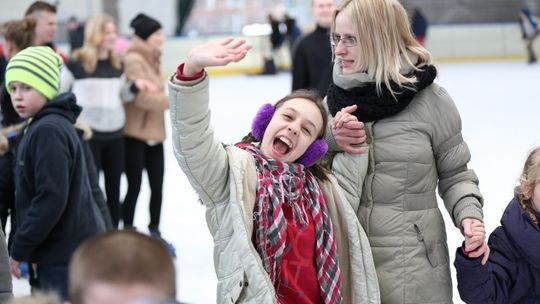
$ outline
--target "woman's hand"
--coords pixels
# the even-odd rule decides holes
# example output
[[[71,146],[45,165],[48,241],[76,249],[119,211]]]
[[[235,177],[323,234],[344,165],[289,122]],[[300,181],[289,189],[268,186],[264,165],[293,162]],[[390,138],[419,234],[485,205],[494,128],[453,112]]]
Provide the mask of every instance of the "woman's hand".
[[[10,268],[11,274],[17,278],[18,279],[20,279],[22,276],[21,272],[19,268],[20,262],[15,260],[12,258],[11,257],[9,261],[10,263]]]
[[[186,76],[191,76],[200,73],[204,68],[212,66],[224,66],[232,62],[237,62],[243,59],[252,46],[243,39],[235,39],[230,37],[220,41],[214,41],[203,44],[192,49],[189,53],[184,65],[183,74]]]
[[[485,226],[480,220],[472,218],[464,218],[461,223],[463,235],[465,236],[465,247],[464,249],[468,252],[468,256],[472,258],[476,258],[484,255],[481,262],[482,265],[485,265],[489,257],[490,250],[486,242],[486,237]]]

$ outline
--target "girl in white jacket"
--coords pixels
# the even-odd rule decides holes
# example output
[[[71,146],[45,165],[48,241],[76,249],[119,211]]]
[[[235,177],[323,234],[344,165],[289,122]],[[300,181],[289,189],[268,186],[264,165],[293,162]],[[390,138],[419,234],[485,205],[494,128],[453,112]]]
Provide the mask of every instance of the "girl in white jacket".
[[[356,217],[356,210],[348,203],[333,177],[315,162],[325,154],[327,148],[324,139],[327,115],[317,96],[307,91],[294,92],[273,105],[267,104],[262,107],[253,121],[251,133],[238,145],[226,146],[216,139],[210,123],[208,103],[208,78],[204,71],[206,67],[223,65],[241,60],[251,47],[243,41],[229,38],[218,43],[212,42],[194,48],[169,82],[169,93],[175,155],[180,165],[207,208],[207,222],[215,242],[215,265],[218,282],[217,303],[379,303],[379,290],[370,249],[365,234]]]

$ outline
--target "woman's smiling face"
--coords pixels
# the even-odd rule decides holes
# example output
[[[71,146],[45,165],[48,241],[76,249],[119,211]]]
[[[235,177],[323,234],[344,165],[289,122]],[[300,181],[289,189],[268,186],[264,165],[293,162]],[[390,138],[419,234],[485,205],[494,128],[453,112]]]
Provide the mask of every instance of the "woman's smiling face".
[[[358,72],[360,64],[358,61],[360,57],[360,50],[358,42],[358,38],[354,32],[352,24],[346,11],[342,11],[337,14],[335,22],[335,28],[332,34],[335,56],[341,68],[343,74],[352,74]]]
[[[302,98],[292,98],[279,105],[265,131],[260,147],[263,154],[267,157],[285,162],[294,162],[304,154],[307,149],[317,138],[321,131],[323,123],[322,115],[318,107],[313,101]]]

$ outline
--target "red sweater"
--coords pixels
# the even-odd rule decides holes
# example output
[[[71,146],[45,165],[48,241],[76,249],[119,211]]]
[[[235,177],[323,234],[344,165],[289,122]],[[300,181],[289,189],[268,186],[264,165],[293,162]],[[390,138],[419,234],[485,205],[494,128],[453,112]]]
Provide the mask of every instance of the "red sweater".
[[[317,270],[315,258],[315,250],[316,242],[314,221],[308,212],[309,221],[308,225],[302,231],[299,225],[293,221],[292,209],[284,203],[283,209],[285,217],[287,221],[287,245],[282,259],[281,270],[279,276],[279,285],[276,286],[279,303],[286,304],[315,304],[324,303],[320,290],[317,275]]]

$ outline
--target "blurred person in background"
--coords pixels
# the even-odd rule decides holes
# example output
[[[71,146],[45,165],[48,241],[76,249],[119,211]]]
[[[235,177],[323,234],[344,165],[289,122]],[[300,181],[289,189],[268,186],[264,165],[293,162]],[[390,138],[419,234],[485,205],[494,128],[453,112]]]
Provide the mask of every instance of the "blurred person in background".
[[[4,81],[5,68],[7,64],[7,59],[5,55],[4,45],[2,44],[0,44],[0,86],[2,86]],[[0,116],[1,118],[1,114]]]
[[[160,67],[163,43],[165,38],[161,24],[151,17],[141,13],[131,20],[130,26],[134,29],[135,35],[124,58],[126,80],[134,82],[129,91],[129,96],[124,96],[126,116],[124,131],[126,150],[126,174],[128,185],[127,193],[123,203],[123,220],[125,228],[134,228],[134,216],[141,185],[143,172],[146,168],[151,193],[149,206],[150,218],[148,228],[151,235],[164,241],[159,228],[161,214],[164,171],[164,157],[163,142],[166,138],[164,113],[168,108],[169,104],[167,95],[165,93],[165,83],[160,71]],[[148,84],[145,90],[141,90],[140,80],[145,80]],[[174,248],[168,243],[170,251],[174,254]]]
[[[21,137],[20,129],[24,126],[24,120],[17,113],[13,107],[10,94],[8,94],[6,86],[3,83],[0,89],[0,113],[2,118],[0,122],[0,163],[0,220],[2,223],[2,231],[6,232],[6,228],[8,217],[10,221],[9,235],[7,236],[8,246],[8,250],[10,248],[16,228],[15,193],[15,158],[17,151],[17,147]],[[35,34],[36,20],[30,16],[20,20],[14,20],[6,22],[3,26],[2,30],[4,37],[4,53],[6,62],[20,51],[34,44],[35,38]],[[28,275],[29,283],[32,289],[39,287],[38,277],[32,267],[28,268],[27,264],[22,267],[27,267],[29,272]]]
[[[105,233],[90,239],[82,244],[75,252],[70,262],[69,272],[70,292],[70,299],[72,304],[179,304],[175,300],[177,295],[176,284],[176,272],[173,260],[166,246],[158,240],[147,235],[131,230],[118,230]]]
[[[297,45],[293,47],[292,74],[292,90],[303,89],[315,89],[318,93],[320,97],[324,97],[329,86],[332,81],[332,53],[329,34],[333,11],[335,7],[334,0],[312,0],[312,10],[316,25],[315,30],[298,41]]]
[[[34,1],[27,9],[25,13],[25,17],[32,17],[38,22],[34,27],[35,31],[33,40],[31,45],[48,45],[54,49],[52,42],[57,29],[56,8],[55,6],[43,1]],[[9,56],[9,50],[6,50],[6,45],[0,45],[0,84],[4,83],[5,69]],[[60,54],[66,62],[67,57],[61,53]]]
[[[260,75],[272,75],[277,74],[277,69],[276,62],[274,58],[279,50],[282,46],[286,38],[286,37],[281,31],[280,25],[281,23],[279,14],[276,14],[275,11],[267,15],[267,19],[270,26],[271,30],[269,37],[270,41],[270,52],[263,57],[263,69]]]
[[[286,33],[286,37],[288,42],[291,55],[292,55],[292,50],[298,38],[302,35],[302,31],[301,30],[298,26],[295,18],[294,18],[288,14],[285,14],[283,24],[285,25]]]
[[[76,16],[71,16],[68,20],[67,27],[70,46],[70,53],[73,54],[73,52],[83,46],[84,40],[84,23],[78,20]]]
[[[58,28],[57,23],[57,10],[56,6],[44,1],[34,1],[27,9],[24,16],[32,16],[37,22],[35,30],[36,32],[34,45],[44,45],[53,48],[62,58],[64,62],[67,62],[68,56],[55,47],[53,41]]]
[[[538,18],[532,14],[529,8],[525,7],[518,13],[519,20],[522,36],[525,42],[528,59],[528,63],[532,64],[537,62],[537,58],[533,46],[535,40],[540,33],[540,26]]]
[[[425,45],[425,40],[427,35],[428,23],[428,22],[426,18],[422,12],[419,7],[413,7],[411,11],[410,17],[411,19],[411,28],[416,40],[423,46]]]
[[[14,220],[15,189],[14,188],[14,158],[16,154],[16,150],[18,135],[9,131],[16,125],[20,124],[24,121],[17,113],[13,107],[10,94],[7,91],[6,86],[2,85],[0,89],[0,107],[2,119],[0,123],[1,128],[0,132],[5,140],[0,149],[0,220],[2,223],[2,229],[5,233],[5,228],[8,217],[11,217],[11,224],[10,235],[13,234],[15,225]],[[11,58],[21,50],[22,50],[34,44],[36,21],[31,17],[27,17],[21,20],[14,20],[6,22],[3,26],[4,38],[5,39],[4,48],[5,54],[7,59]]]
[[[13,296],[12,290],[13,288],[12,283],[12,279],[10,271],[9,257],[7,248],[7,244],[4,232],[0,230],[0,303],[7,303]]]
[[[73,57],[62,70],[61,91],[71,90],[77,98],[77,104],[83,107],[80,119],[89,125],[92,130],[93,135],[89,142],[97,172],[103,172],[104,176],[107,203],[114,228],[118,227],[120,208],[120,182],[122,173],[124,169],[125,154],[124,141],[122,131],[125,121],[125,114],[123,104],[120,98],[120,91],[123,81],[122,77],[123,71],[122,60],[114,51],[117,36],[115,20],[109,15],[97,15],[88,20],[85,29],[85,38],[83,46],[73,54]]]

